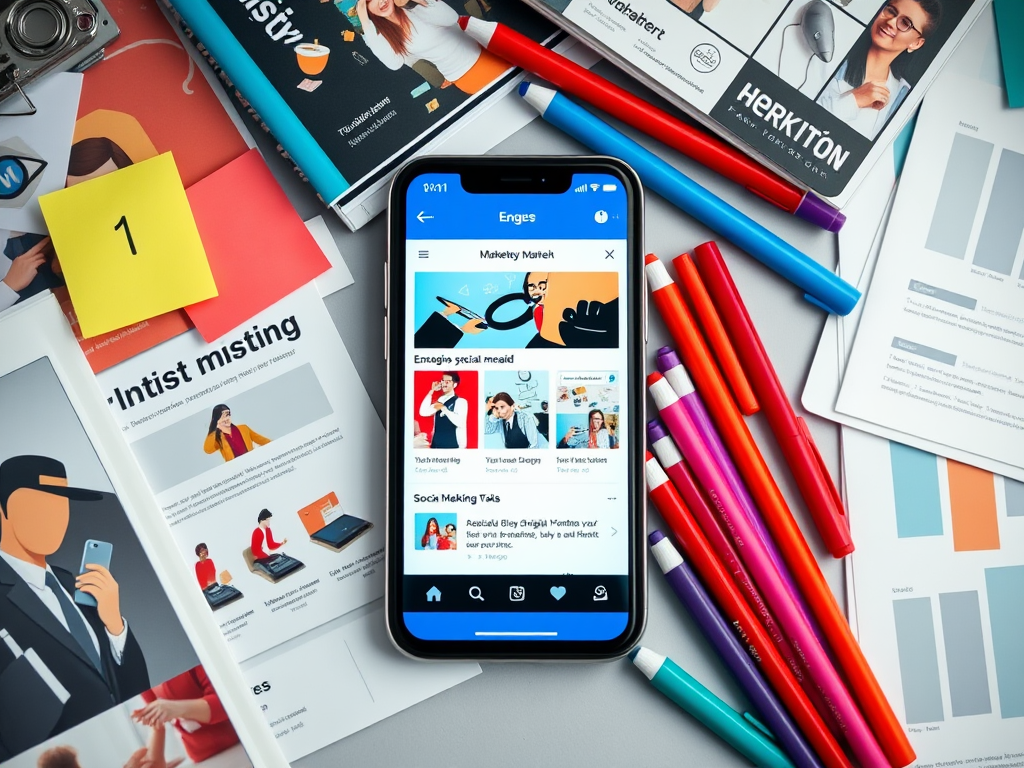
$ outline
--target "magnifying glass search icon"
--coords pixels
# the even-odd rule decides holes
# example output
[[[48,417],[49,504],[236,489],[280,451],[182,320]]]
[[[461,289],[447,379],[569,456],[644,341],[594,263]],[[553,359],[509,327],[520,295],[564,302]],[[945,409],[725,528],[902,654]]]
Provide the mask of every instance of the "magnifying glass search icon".
[[[476,586],[469,587],[469,595],[471,599],[478,600],[482,602],[484,601],[480,587]]]

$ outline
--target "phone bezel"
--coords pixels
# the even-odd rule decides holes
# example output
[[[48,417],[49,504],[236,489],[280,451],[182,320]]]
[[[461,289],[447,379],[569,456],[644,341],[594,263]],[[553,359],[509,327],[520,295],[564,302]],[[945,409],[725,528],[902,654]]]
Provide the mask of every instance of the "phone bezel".
[[[390,637],[399,650],[415,658],[443,660],[462,659],[512,660],[598,660],[616,658],[628,652],[641,637],[646,621],[646,496],[644,488],[645,403],[646,285],[643,263],[643,204],[641,183],[635,172],[621,160],[609,157],[564,157],[524,156],[444,157],[436,156],[416,159],[405,165],[394,177],[389,195],[385,296],[385,342],[387,361],[387,484],[385,616]],[[619,178],[627,195],[628,226],[627,243],[627,398],[633,417],[627,427],[632,449],[627,466],[627,502],[632,523],[626,533],[629,538],[628,618],[625,632],[610,641],[426,641],[410,634],[403,621],[404,531],[401,488],[404,481],[404,451],[412,450],[402,425],[406,395],[404,381],[406,302],[405,288],[406,192],[410,184],[424,173],[455,173],[495,179],[495,192],[504,192],[502,180],[507,177],[509,193],[539,190],[557,171],[574,173],[605,173]]]

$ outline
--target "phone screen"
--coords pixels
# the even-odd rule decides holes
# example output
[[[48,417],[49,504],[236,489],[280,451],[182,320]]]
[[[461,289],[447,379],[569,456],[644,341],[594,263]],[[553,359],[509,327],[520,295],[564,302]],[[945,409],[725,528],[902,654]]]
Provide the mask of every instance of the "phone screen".
[[[629,322],[630,208],[634,201],[620,178],[612,173],[574,173],[564,192],[538,194],[480,193],[464,190],[459,174],[425,173],[414,178],[405,191],[405,304],[402,320],[405,350],[401,464],[404,481],[399,489],[403,531],[401,604],[406,631],[422,641],[610,641],[623,635],[630,621],[631,514],[630,460],[640,415],[631,411],[630,363],[640,353],[630,341],[634,326]]]

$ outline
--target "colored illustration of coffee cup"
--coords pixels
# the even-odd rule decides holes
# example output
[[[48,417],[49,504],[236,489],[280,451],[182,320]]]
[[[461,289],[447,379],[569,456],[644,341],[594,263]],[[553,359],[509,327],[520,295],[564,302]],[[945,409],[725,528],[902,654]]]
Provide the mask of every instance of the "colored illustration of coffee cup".
[[[296,54],[299,67],[304,74],[312,76],[319,75],[326,67],[330,51],[329,47],[315,43],[301,43],[295,46],[294,50]]]

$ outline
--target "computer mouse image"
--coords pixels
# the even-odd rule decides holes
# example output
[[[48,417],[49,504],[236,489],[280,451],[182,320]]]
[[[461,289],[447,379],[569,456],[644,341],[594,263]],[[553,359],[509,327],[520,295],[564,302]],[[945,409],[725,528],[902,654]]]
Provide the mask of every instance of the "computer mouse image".
[[[813,0],[805,8],[801,21],[801,27],[805,40],[813,53],[826,63],[830,62],[834,52],[835,28],[832,12],[827,4],[822,0]]]

